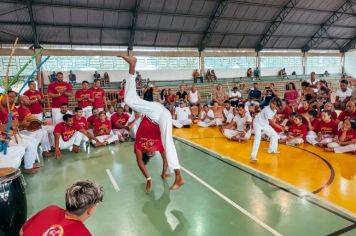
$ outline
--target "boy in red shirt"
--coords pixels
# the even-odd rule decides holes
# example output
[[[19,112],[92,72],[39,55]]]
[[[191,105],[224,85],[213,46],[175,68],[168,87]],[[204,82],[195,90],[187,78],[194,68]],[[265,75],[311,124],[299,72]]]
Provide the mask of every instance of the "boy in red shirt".
[[[92,135],[92,134],[88,132],[79,125],[75,125],[73,119],[73,115],[67,114],[62,117],[64,121],[56,125],[54,130],[55,142],[55,153],[56,159],[60,158],[61,154],[60,150],[68,149],[74,153],[79,153],[80,149],[79,149],[82,142],[84,142],[84,136],[86,136],[90,139],[96,140],[96,146],[101,146],[106,144],[101,142]]]
[[[343,122],[342,127],[338,132],[338,137],[336,141],[336,142],[329,143],[327,148],[324,149],[327,151],[333,151],[336,153],[355,152],[356,150],[356,130],[353,129],[351,123],[349,119],[348,119]]]
[[[287,135],[287,140],[286,144],[289,145],[296,145],[304,143],[307,133],[307,128],[305,124],[303,124],[303,118],[300,114],[296,114],[293,119],[293,123],[289,128],[288,137]]]
[[[29,90],[25,91],[23,95],[27,96],[29,99],[29,109],[32,115],[36,117],[38,120],[43,121],[43,110],[44,98],[43,93],[37,90],[36,89],[36,83],[33,81],[28,82]]]
[[[107,118],[105,112],[106,111],[103,111],[99,112],[99,118],[94,124],[94,134],[98,140],[99,140],[104,143],[110,144],[115,142],[119,139],[118,136],[113,134],[112,129],[111,123]],[[95,146],[96,145],[96,141],[94,140],[92,140],[92,142]]]
[[[88,123],[84,116],[83,115],[83,109],[79,107],[76,107],[74,110],[74,115],[73,120],[75,125],[79,125],[85,129],[86,130],[90,129],[89,128]]]
[[[57,124],[62,121],[62,116],[63,116],[60,112],[60,108],[61,104],[65,103],[69,104],[69,97],[73,95],[72,90],[72,86],[68,83],[63,81],[63,73],[58,71],[57,76],[57,81],[54,82],[48,85],[48,94],[52,99],[52,114],[53,124]]]
[[[337,123],[333,120],[331,118],[331,111],[329,110],[323,110],[321,114],[321,120],[318,124],[316,128],[317,137],[312,138],[308,139],[308,142],[313,145],[323,146],[329,143],[334,141],[334,139],[337,135],[338,131],[338,127]]]
[[[72,236],[91,236],[91,234],[83,223],[91,216],[94,214],[97,204],[103,201],[103,188],[93,181],[87,180],[80,180],[75,182],[67,189],[65,194],[66,208],[65,210],[57,206],[52,205],[42,210],[30,218],[23,226],[20,233],[20,236],[51,236],[55,235]]]
[[[298,107],[297,113],[302,114],[308,113],[311,109],[312,111],[312,106],[311,108],[308,102],[309,101],[304,101],[303,100],[302,105],[299,109]]]
[[[106,105],[106,98],[105,91],[101,88],[100,87],[100,79],[95,79],[94,82],[94,86],[88,90],[92,93],[92,98],[94,99],[93,104],[93,108],[97,108],[99,111],[99,112],[104,110],[104,108]]]
[[[86,119],[92,115],[92,108],[93,108],[92,104],[94,101],[92,90],[89,89],[89,82],[87,81],[83,81],[82,84],[82,89],[77,90],[75,94],[75,99],[77,102],[79,107],[83,109],[84,116]]]
[[[88,118],[87,119],[89,129],[88,131],[92,133],[93,134],[94,134],[93,130],[95,122],[99,119],[99,112],[97,108],[93,108],[92,111],[92,116],[91,116]]]
[[[112,115],[111,118],[111,122],[113,129],[114,134],[116,134],[121,142],[123,142],[127,140],[129,135],[129,130],[127,126],[127,123],[129,119],[130,118],[128,114],[124,113],[124,111],[122,107],[118,107],[117,112]]]

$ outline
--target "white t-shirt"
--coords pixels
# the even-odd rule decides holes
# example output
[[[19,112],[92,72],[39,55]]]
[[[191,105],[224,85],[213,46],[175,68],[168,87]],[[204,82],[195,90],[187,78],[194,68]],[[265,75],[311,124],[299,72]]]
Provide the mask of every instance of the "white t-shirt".
[[[311,85],[314,86],[318,84],[320,80],[318,78],[314,80],[316,81],[312,82],[310,78],[306,81]],[[317,88],[313,88],[314,92],[317,93],[319,89]]]
[[[177,120],[180,121],[184,121],[188,119],[191,114],[191,112],[189,108],[187,107],[182,107],[184,108],[178,107],[176,107],[175,110],[177,116]]]
[[[233,107],[230,107],[230,110],[226,110],[224,107],[223,112],[226,118],[226,122],[229,123],[231,122],[234,116],[233,113]]]
[[[238,116],[240,115],[236,115],[233,120],[236,124],[236,130],[239,131],[245,131],[246,129],[246,122],[252,122],[252,118],[249,113],[245,113],[245,116],[243,117]]]
[[[238,98],[233,98],[230,100],[233,101],[237,101],[238,99],[239,98],[241,98],[242,95],[241,94],[239,91],[233,92],[235,91],[229,91],[229,98],[234,97],[236,97],[237,96]]]
[[[198,101],[198,92],[197,90],[194,94],[192,91],[189,91],[189,102],[193,103],[197,103]]]
[[[215,118],[214,112],[210,109],[209,110],[207,113],[208,116],[214,118]],[[202,111],[201,114],[201,119],[203,119],[206,113],[204,112],[206,111]],[[204,120],[202,121],[205,122],[210,122],[213,121],[207,118]]]
[[[350,88],[346,88],[348,89],[344,92],[340,89],[337,90],[336,95],[337,96],[338,96],[340,101],[343,102],[347,97],[352,96],[352,89]]]
[[[276,113],[276,111],[272,110],[270,106],[266,106],[260,113],[258,113],[253,123],[263,127],[269,125],[269,120],[273,119]]]

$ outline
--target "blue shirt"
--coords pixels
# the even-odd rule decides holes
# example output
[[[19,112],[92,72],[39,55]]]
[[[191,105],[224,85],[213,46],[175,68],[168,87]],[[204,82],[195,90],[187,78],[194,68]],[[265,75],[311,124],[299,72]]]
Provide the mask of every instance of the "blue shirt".
[[[253,90],[255,89],[251,90],[250,89],[248,96],[250,99],[254,99],[258,100],[260,99],[262,94],[261,95],[261,91],[257,90]]]

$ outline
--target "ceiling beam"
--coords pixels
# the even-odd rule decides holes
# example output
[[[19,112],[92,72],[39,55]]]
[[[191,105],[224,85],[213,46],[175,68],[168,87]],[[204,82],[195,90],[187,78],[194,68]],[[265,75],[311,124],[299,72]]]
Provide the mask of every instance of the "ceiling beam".
[[[41,48],[40,44],[39,43],[37,31],[36,27],[36,23],[34,19],[32,8],[32,1],[30,0],[25,0],[27,5],[30,21],[32,29],[33,38],[34,48]]]
[[[209,21],[208,27],[207,28],[199,44],[199,50],[200,52],[204,51],[205,48],[209,42],[214,31],[220,16],[221,16],[223,12],[228,4],[228,1],[226,0],[219,0],[217,4]]]
[[[135,5],[135,7],[133,13],[132,21],[131,25],[130,38],[129,36],[128,50],[131,51],[133,50],[133,48],[135,40],[135,36],[137,23],[139,11],[141,3],[141,0],[136,0]]]
[[[262,50],[267,44],[272,36],[278,28],[283,21],[285,20],[288,15],[297,4],[297,0],[288,0],[288,1],[282,8],[274,19],[271,25],[269,26],[260,40],[257,44],[255,48],[256,52],[258,52]]]
[[[354,37],[349,41],[341,48],[340,47],[340,52],[344,53],[348,51],[353,47],[355,47],[356,43],[356,34],[354,34]]]
[[[313,48],[317,47],[320,43],[322,36],[326,35],[327,32],[332,25],[347,11],[356,3],[356,0],[346,0],[338,10],[331,15],[320,27],[317,31],[307,42],[302,48],[302,52],[306,52]]]

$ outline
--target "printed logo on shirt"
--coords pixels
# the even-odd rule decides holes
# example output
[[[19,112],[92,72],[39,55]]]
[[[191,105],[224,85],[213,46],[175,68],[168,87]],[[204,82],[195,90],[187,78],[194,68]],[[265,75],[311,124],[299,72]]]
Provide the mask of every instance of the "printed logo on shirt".
[[[321,127],[320,130],[321,133],[324,134],[332,134],[333,130],[331,127]]]
[[[53,225],[42,235],[45,236],[63,236],[64,234],[64,230],[62,226],[60,225]]]

